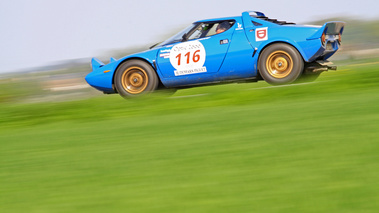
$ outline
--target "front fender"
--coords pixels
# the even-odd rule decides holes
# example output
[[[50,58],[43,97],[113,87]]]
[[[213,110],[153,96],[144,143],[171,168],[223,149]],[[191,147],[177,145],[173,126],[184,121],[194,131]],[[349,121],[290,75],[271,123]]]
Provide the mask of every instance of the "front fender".
[[[85,78],[88,84],[97,89],[105,93],[113,93],[115,92],[112,86],[113,75],[114,73],[115,67],[118,65],[114,62],[112,62],[106,65],[98,59],[94,58],[93,57],[91,64],[92,68],[92,72],[89,73]]]
[[[162,76],[158,69],[158,68],[155,63],[156,59],[159,49],[153,49],[130,55],[124,57],[118,60],[117,59],[117,64],[114,71],[113,76],[114,78],[115,72],[120,65],[126,61],[135,59],[144,61],[153,67],[157,74],[160,79],[162,78]]]
[[[92,72],[88,74],[85,78],[88,84],[97,89],[105,93],[114,93],[116,92],[113,86],[115,73],[120,65],[126,61],[133,59],[137,59],[142,60],[149,64],[156,69],[154,65],[154,61],[155,61],[158,50],[157,49],[150,50],[130,55],[124,57],[118,60],[111,58],[110,63],[105,64],[98,59],[94,58],[92,59],[91,64],[92,68]],[[159,72],[157,72],[158,76],[161,77]]]
[[[123,63],[124,62],[128,60],[135,59],[139,59],[145,61],[151,65],[152,66],[154,66],[154,62],[156,59],[157,54],[158,50],[159,49],[151,49],[153,50],[149,50],[142,52],[126,56],[118,60],[117,61],[117,67]]]

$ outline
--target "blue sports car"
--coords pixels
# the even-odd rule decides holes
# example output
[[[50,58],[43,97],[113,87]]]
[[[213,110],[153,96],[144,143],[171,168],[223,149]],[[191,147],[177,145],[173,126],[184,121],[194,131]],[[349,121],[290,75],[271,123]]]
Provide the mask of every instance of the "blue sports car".
[[[254,81],[263,80],[274,85],[291,83],[297,81],[313,81],[324,71],[337,69],[327,60],[338,50],[341,44],[341,36],[345,27],[345,22],[328,22],[321,26],[303,26],[288,22],[268,18],[262,12],[243,12],[241,16],[203,20],[197,21],[167,40],[152,47],[146,51],[126,56],[118,60],[111,58],[110,63],[106,64],[93,57],[91,64],[93,71],[86,76],[86,81],[93,87],[105,93],[118,93],[124,97],[132,97],[151,92],[160,88],[170,88],[174,89],[221,82],[246,81]]]

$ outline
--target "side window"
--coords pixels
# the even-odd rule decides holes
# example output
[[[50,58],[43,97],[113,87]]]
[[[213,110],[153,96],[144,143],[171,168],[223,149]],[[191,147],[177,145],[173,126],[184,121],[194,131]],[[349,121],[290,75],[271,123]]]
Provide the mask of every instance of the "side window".
[[[217,34],[216,32],[217,26],[220,24],[218,23],[214,23],[210,28],[206,35],[207,36],[211,36]]]
[[[211,36],[213,35],[222,33],[228,30],[233,26],[235,22],[233,21],[223,21],[215,23],[214,23],[210,30],[208,32],[206,36]]]
[[[201,38],[202,35],[204,30],[203,29],[205,24],[200,24],[202,25],[199,25],[196,29],[188,38],[188,40],[192,40],[194,39]]]
[[[188,38],[188,40],[191,40],[206,37],[221,33],[228,30],[229,29],[234,25],[235,21],[221,21],[219,22],[215,22],[203,23],[198,26]]]

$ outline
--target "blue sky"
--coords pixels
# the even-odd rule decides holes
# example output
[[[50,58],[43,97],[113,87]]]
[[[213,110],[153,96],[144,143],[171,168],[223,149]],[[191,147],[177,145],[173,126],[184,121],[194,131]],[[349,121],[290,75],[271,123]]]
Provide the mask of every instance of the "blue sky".
[[[339,16],[351,16],[355,18],[372,19],[379,18],[378,8],[379,2],[374,0],[335,0],[331,1],[281,0],[264,1],[244,0],[222,1],[193,0],[189,1],[165,0],[158,1],[148,0],[135,1],[127,0],[22,0],[2,0],[0,4],[0,25],[1,29],[0,38],[0,60],[1,64],[0,72],[6,72],[46,65],[70,59],[85,58],[96,56],[106,56],[110,50],[119,49],[125,49],[142,45],[149,46],[159,41],[192,22],[201,19],[240,15],[242,11],[255,10],[264,12],[267,16],[298,23],[305,23],[314,20]]]

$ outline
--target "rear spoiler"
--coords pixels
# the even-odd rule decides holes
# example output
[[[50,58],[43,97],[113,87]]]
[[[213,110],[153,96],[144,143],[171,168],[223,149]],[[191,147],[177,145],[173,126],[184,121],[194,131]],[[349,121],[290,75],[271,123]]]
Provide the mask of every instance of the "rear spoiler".
[[[331,22],[328,22],[323,25],[317,32],[307,39],[308,40],[317,39],[321,38],[322,34],[324,33],[327,35],[338,35],[343,33],[345,22],[335,21]]]

